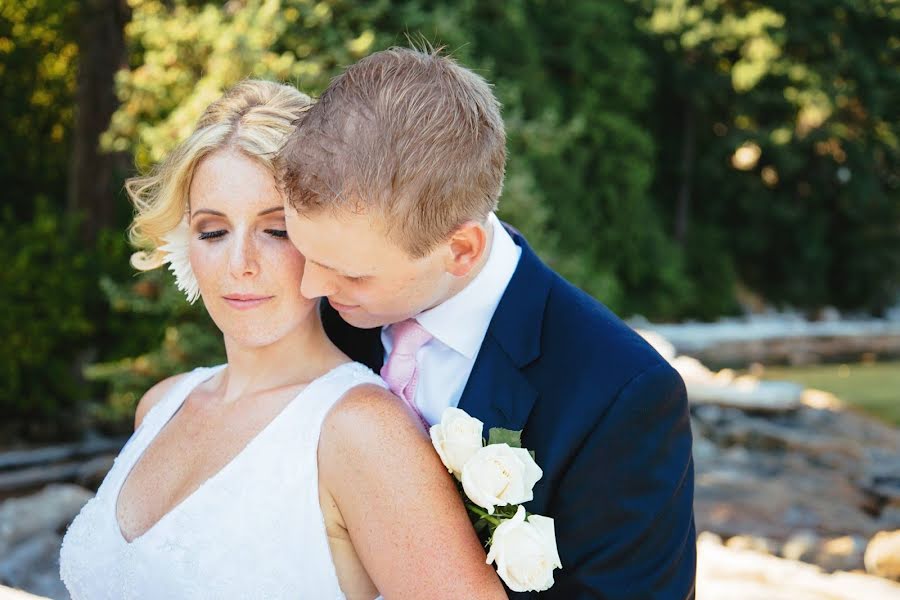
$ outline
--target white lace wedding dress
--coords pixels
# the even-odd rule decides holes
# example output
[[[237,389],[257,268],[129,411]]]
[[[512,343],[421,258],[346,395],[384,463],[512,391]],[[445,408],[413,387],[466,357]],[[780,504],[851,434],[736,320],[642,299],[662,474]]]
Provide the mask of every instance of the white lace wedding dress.
[[[94,498],[85,505],[66,533],[60,553],[60,575],[74,600],[170,599],[343,599],[330,551],[318,494],[317,448],[322,422],[332,405],[352,387],[369,382],[384,386],[382,379],[360,363],[346,363],[310,383],[229,463],[162,518],[152,528],[129,543],[122,537],[114,507],[124,480],[145,449],[182,404],[192,389],[224,367],[198,368],[185,377],[149,411],[116,460]]]

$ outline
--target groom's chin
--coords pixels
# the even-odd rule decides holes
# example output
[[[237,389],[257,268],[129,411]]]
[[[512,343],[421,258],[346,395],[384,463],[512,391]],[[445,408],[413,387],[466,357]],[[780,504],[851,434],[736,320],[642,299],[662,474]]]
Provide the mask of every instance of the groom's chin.
[[[333,308],[346,323],[356,328],[363,329],[370,329],[380,327],[383,323],[378,319],[362,311],[358,306],[351,309],[342,309],[332,304]]]
[[[372,318],[360,318],[355,315],[346,315],[342,313],[340,315],[343,320],[354,328],[361,329],[372,329],[384,326],[379,320]]]

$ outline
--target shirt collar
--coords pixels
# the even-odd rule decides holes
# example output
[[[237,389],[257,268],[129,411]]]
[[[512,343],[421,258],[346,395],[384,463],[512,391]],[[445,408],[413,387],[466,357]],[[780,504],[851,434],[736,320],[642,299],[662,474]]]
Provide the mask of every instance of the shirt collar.
[[[427,331],[447,346],[473,361],[480,348],[494,313],[516,269],[521,251],[497,217],[492,212],[487,220],[493,229],[493,237],[489,256],[483,268],[469,284],[458,293],[442,303],[418,315],[416,319]]]

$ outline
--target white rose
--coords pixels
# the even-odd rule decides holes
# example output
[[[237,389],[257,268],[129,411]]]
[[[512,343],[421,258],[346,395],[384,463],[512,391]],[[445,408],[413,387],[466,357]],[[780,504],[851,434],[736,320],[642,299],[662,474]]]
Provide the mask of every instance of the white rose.
[[[472,455],[482,448],[483,442],[482,437],[483,423],[479,420],[469,416],[465,411],[449,406],[442,415],[441,422],[429,428],[432,442],[443,463],[447,468],[458,480],[461,476],[463,467]]]
[[[506,444],[491,444],[478,450],[464,465],[461,479],[465,493],[470,500],[493,514],[495,506],[501,506],[509,504],[520,504],[533,499],[533,487],[542,476],[542,472],[527,450],[520,448],[513,448]]]
[[[554,584],[553,569],[562,567],[556,546],[554,520],[540,515],[530,515],[526,521],[524,508],[520,505],[516,514],[513,518],[504,521],[495,529],[487,559],[488,565],[495,561],[498,574],[510,589],[516,592],[537,591],[545,591]]]

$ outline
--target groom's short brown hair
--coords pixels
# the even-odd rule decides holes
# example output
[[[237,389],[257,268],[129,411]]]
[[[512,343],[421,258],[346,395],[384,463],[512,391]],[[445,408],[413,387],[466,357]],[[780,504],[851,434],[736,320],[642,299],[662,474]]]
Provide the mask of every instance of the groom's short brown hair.
[[[278,159],[279,177],[287,202],[301,214],[326,208],[346,208],[378,215],[387,235],[415,258],[424,255],[466,221],[483,221],[497,206],[505,170],[505,133],[498,103],[485,79],[440,53],[397,48],[374,53],[351,66],[333,80],[316,104],[305,114],[295,131],[290,134]]]

